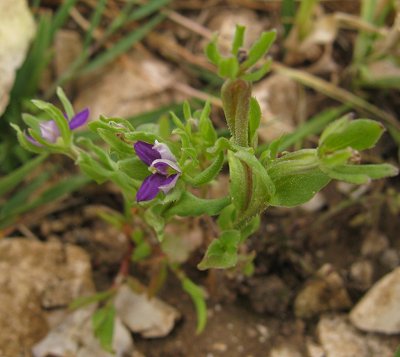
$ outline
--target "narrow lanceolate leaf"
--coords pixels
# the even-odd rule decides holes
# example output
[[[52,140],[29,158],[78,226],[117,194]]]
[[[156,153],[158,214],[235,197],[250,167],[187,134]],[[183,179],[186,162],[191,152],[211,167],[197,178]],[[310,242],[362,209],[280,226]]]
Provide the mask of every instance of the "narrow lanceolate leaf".
[[[254,65],[257,61],[263,57],[269,49],[276,38],[276,30],[267,32],[263,32],[259,39],[253,44],[249,51],[247,60],[242,63],[240,67],[241,70],[245,70],[249,68]]]
[[[237,25],[236,24],[236,28],[232,45],[232,49],[231,52],[235,57],[238,55],[239,49],[243,46],[245,30],[246,29],[245,26]]]
[[[204,257],[198,265],[198,269],[203,270],[212,268],[219,269],[225,269],[233,267],[236,265],[238,257],[237,252],[239,244],[241,237],[240,231],[236,230],[227,230],[229,231],[224,231],[218,239],[213,240],[208,248]]]
[[[92,323],[93,331],[95,336],[99,341],[103,349],[109,352],[113,352],[112,345],[114,330],[114,324],[116,312],[114,305],[109,304],[98,310],[93,314],[92,319]]]
[[[196,176],[192,178],[187,176],[185,176],[185,178],[191,185],[196,186],[200,186],[210,182],[216,177],[221,170],[223,166],[224,160],[224,156],[222,152],[220,152],[209,167],[206,168],[206,169]]]
[[[217,36],[218,35],[214,34],[212,39],[208,44],[205,49],[205,53],[210,62],[211,62],[215,65],[218,66],[222,58],[218,50],[217,45]]]
[[[189,294],[196,308],[197,318],[197,324],[196,333],[201,333],[204,329],[206,325],[207,321],[207,311],[205,299],[205,293],[203,289],[191,281],[189,278],[185,277],[182,281],[182,286],[184,291]]]
[[[188,192],[184,192],[181,197],[176,203],[176,204],[166,211],[164,215],[167,219],[175,215],[184,217],[191,216],[195,217],[200,215],[205,214],[212,216],[216,215],[226,206],[230,203],[230,197],[225,197],[217,199],[203,199],[199,198]]]
[[[261,67],[253,72],[247,73],[239,77],[241,78],[248,81],[253,82],[259,81],[261,79],[268,73],[270,69],[272,64],[272,60],[270,59],[268,59]]]
[[[106,300],[110,298],[115,295],[116,290],[108,290],[106,291],[100,292],[92,295],[86,296],[82,296],[74,300],[70,303],[68,307],[73,310],[84,307],[91,304]]]

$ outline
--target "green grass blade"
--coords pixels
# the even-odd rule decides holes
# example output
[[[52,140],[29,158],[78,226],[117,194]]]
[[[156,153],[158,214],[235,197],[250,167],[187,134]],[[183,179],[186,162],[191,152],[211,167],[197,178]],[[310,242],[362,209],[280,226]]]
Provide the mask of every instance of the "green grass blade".
[[[88,30],[84,39],[83,46],[84,49],[87,49],[89,46],[93,37],[93,33],[96,28],[99,24],[100,22],[106,6],[107,0],[99,0],[90,21],[90,26]]]
[[[52,38],[53,38],[58,29],[60,29],[64,24],[68,18],[69,17],[69,13],[73,6],[76,4],[77,0],[66,0],[62,2],[61,1],[61,5],[58,10],[52,22],[51,29],[49,34],[51,39]]]
[[[17,169],[8,175],[0,179],[0,196],[1,196],[10,191],[18,185],[26,176],[29,173],[37,167],[47,156],[47,154],[42,154],[33,159],[18,169]]]
[[[136,21],[146,17],[158,10],[162,7],[166,5],[172,1],[170,0],[153,0],[146,3],[148,4],[143,5],[138,9],[131,13],[128,17],[128,22],[132,21]]]

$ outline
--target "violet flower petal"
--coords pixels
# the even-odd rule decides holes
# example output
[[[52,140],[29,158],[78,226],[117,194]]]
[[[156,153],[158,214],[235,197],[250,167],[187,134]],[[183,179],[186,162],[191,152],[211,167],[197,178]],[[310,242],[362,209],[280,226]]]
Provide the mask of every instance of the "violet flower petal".
[[[151,167],[153,167],[157,169],[161,174],[167,175],[168,173],[168,167],[172,168],[175,171],[179,173],[181,173],[181,170],[176,161],[173,161],[165,159],[157,159],[152,162]]]
[[[136,197],[137,202],[153,200],[151,199],[155,198],[160,190],[160,186],[168,185],[171,180],[167,177],[163,175],[159,174],[152,174],[145,179],[137,192]]]
[[[172,153],[167,145],[163,143],[161,143],[156,140],[154,145],[153,148],[155,150],[160,153],[161,157],[159,158],[169,160],[175,162],[177,162],[176,158]]]
[[[134,144],[134,149],[139,158],[148,166],[151,166],[154,160],[161,159],[161,155],[160,154],[157,150],[153,149],[153,145],[142,141],[139,141]]]
[[[48,142],[55,143],[60,135],[60,133],[57,125],[54,120],[50,120],[48,121],[44,121],[39,124],[39,126],[42,138],[48,141]]]
[[[74,130],[79,127],[83,126],[87,121],[89,117],[89,109],[87,108],[83,110],[75,115],[69,122],[69,126],[70,130]]]
[[[167,177],[163,185],[158,187],[164,194],[166,194],[173,188],[174,188],[180,175],[179,174],[175,174]]]

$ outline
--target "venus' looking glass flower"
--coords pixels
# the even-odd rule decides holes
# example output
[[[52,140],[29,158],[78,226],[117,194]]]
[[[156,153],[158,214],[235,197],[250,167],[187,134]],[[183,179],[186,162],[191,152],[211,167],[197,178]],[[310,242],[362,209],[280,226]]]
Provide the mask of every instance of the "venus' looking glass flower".
[[[60,136],[60,132],[58,126],[54,120],[50,120],[48,121],[42,121],[39,125],[40,135],[42,138],[50,143],[55,143]],[[89,117],[89,109],[85,107],[85,109],[78,113],[69,120],[67,117],[69,128],[71,131],[76,129],[86,124]],[[37,142],[33,137],[27,136],[28,140],[37,146],[41,146],[41,144]]]
[[[135,152],[141,160],[149,167],[152,172],[152,175],[148,176],[143,182],[136,195],[137,202],[151,200],[156,197],[160,190],[166,194],[174,187],[181,173],[181,171],[178,165],[175,157],[171,152],[167,145],[155,141],[154,145],[142,141],[138,141],[134,145]]]

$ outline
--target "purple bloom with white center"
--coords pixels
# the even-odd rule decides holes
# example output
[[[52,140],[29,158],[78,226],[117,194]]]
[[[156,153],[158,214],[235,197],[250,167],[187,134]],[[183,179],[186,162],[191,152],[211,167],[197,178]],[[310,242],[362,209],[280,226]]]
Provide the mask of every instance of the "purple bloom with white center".
[[[54,120],[50,120],[48,121],[42,121],[39,125],[40,134],[42,138],[50,143],[55,143],[60,136],[60,132],[58,126]],[[69,128],[71,131],[76,129],[86,124],[89,117],[89,110],[90,109],[86,108],[71,118],[68,122]],[[27,139],[32,143],[38,146],[42,146],[35,139],[27,135]]]
[[[136,195],[136,198],[138,202],[151,200],[156,197],[159,191],[163,191],[166,195],[175,185],[181,173],[181,170],[178,165],[175,157],[171,152],[167,145],[155,141],[154,145],[141,141],[139,141],[134,144],[135,151],[138,156],[150,169],[153,173],[144,180]]]

